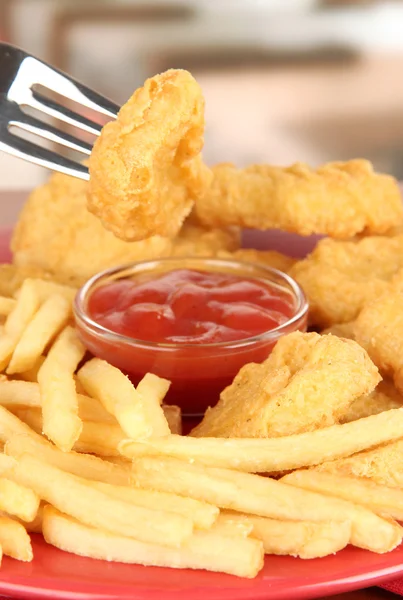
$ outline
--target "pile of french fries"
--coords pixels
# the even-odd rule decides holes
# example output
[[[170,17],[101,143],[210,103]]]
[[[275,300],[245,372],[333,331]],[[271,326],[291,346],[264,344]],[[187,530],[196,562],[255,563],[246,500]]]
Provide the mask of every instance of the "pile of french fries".
[[[21,561],[33,560],[30,533],[41,533],[47,542],[65,551],[102,560],[180,568],[205,569],[251,578],[261,570],[265,554],[291,555],[307,559],[333,554],[349,544],[378,553],[389,552],[402,542],[403,530],[397,521],[403,521],[403,490],[382,485],[367,479],[322,472],[311,467],[403,438],[403,409],[395,409],[355,421],[301,434],[269,439],[192,438],[180,435],[180,409],[162,405],[170,382],[148,373],[136,388],[118,369],[95,357],[85,362],[85,351],[72,322],[72,302],[76,289],[40,279],[26,279],[13,298],[1,298],[0,377],[0,547],[3,554]]]

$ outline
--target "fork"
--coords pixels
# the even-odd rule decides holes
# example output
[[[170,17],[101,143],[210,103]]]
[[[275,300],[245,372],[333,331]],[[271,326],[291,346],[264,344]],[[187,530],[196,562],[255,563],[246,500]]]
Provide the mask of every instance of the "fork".
[[[10,128],[15,128],[76,151],[86,156],[90,155],[92,148],[91,144],[47,123],[39,118],[25,112],[28,107],[89,134],[99,136],[103,126],[56,101],[37,90],[38,86],[45,89],[50,95],[55,93],[86,108],[113,119],[117,116],[120,107],[111,101],[67,75],[16,47],[5,43],[0,43],[0,150],[28,161],[56,171],[87,180],[89,176],[88,167],[55,151],[42,147],[33,141],[29,141],[11,132]]]

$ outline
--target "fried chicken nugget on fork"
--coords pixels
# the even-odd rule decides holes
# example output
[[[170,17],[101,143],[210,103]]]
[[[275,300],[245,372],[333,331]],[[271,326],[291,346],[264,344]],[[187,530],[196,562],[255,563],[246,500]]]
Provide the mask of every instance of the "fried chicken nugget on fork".
[[[370,162],[363,160],[353,160],[345,163],[337,162],[327,164],[316,170],[300,163],[284,168],[265,165],[256,165],[240,170],[229,164],[218,165],[212,169],[213,179],[210,188],[196,203],[196,213],[202,222],[210,226],[236,225],[260,229],[280,229],[302,235],[323,234],[338,238],[348,238],[363,232],[381,234],[403,221],[403,210],[400,191],[394,178],[374,172]]]
[[[90,181],[88,199],[88,209],[101,219],[105,227],[124,240],[139,240],[156,235],[174,237],[192,208],[194,200],[200,196],[210,181],[210,170],[202,163],[200,153],[203,146],[204,122],[204,101],[200,87],[188,71],[172,69],[147,80],[142,88],[138,89],[120,111],[116,120],[107,124],[96,141],[89,161]]]
[[[403,267],[403,235],[393,237],[381,236],[371,236],[351,241],[338,241],[328,238],[321,240],[311,254],[305,259],[296,263],[289,273],[301,286],[307,295],[310,305],[309,319],[311,324],[326,327],[354,320],[365,304],[389,289],[393,279]]]
[[[242,367],[232,384],[223,391],[216,406],[207,410],[203,420],[191,433],[197,437],[278,437],[311,431],[338,423],[340,417],[355,399],[372,391],[380,380],[379,373],[364,350],[355,342],[331,336],[321,336],[315,333],[296,332],[280,339],[268,359],[261,364],[250,363]]]

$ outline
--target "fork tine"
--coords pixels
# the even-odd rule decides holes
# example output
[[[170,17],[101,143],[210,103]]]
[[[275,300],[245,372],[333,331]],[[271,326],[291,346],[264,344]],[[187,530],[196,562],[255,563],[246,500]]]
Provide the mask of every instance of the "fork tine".
[[[28,115],[20,111],[20,117],[15,119],[10,119],[9,126],[14,126],[28,132],[39,136],[52,142],[57,143],[69,148],[83,153],[87,155],[91,155],[92,146],[86,142],[81,140],[46,123],[30,115]]]
[[[89,175],[88,168],[84,165],[62,156],[52,151],[39,146],[29,141],[14,135],[3,129],[0,136],[0,149],[8,153],[33,163],[38,164],[47,168],[85,180],[89,180]]]
[[[27,101],[27,105],[51,116],[63,122],[76,127],[88,133],[99,136],[103,126],[88,119],[65,107],[61,107],[58,103],[36,92],[35,91]]]

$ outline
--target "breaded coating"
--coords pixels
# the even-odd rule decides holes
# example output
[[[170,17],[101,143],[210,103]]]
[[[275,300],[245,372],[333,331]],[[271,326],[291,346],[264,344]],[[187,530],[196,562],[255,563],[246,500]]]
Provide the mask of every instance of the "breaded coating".
[[[63,174],[54,174],[46,184],[33,191],[23,208],[14,231],[11,244],[14,262],[21,267],[43,269],[55,275],[60,279],[80,284],[100,270],[133,261],[144,260],[170,254],[172,241],[158,236],[139,242],[131,243],[122,241],[104,228],[99,220],[86,209],[86,198],[87,182]]]
[[[202,222],[210,226],[236,225],[264,230],[275,228],[302,235],[323,234],[338,238],[348,238],[362,232],[382,234],[403,221],[403,209],[399,187],[392,176],[374,173],[371,163],[365,160],[353,160],[345,163],[337,162],[327,164],[316,170],[300,163],[284,168],[265,165],[256,165],[240,170],[229,164],[218,165],[212,169],[213,180],[210,188],[203,197],[196,202],[196,212]]]
[[[240,228],[230,227],[223,229],[211,229],[191,223],[186,222],[177,236],[173,241],[173,245],[171,254],[174,256],[190,256],[213,257],[218,255],[221,251],[228,252],[234,251],[238,249],[240,245]]]
[[[332,473],[345,476],[361,477],[370,479],[376,483],[392,487],[403,488],[403,440],[398,440],[376,448],[358,453],[350,457],[325,462],[318,466],[314,467],[314,470],[324,472]]]
[[[338,323],[353,321],[365,304],[389,289],[389,283],[403,266],[403,235],[394,237],[380,236],[372,236],[352,241],[336,241],[328,238],[321,240],[311,254],[305,259],[296,263],[289,273],[303,288],[308,298],[310,305],[309,319],[311,324],[326,328]]]
[[[270,267],[287,273],[296,262],[296,259],[293,258],[273,250],[268,250],[266,251],[247,248],[243,249],[243,248],[231,253],[225,252],[219,252],[217,256],[221,258],[227,258],[246,262],[255,263],[264,266]]]
[[[354,333],[354,321],[344,323],[338,323],[320,332],[322,335],[331,334],[343,338],[355,340]]]
[[[403,394],[403,286],[396,286],[366,305],[360,313],[354,325],[354,333],[356,341],[366,350],[383,374],[392,377],[398,390]]]
[[[403,397],[398,391],[390,380],[385,380],[380,382],[376,389],[372,393],[362,396],[356,400],[349,406],[344,414],[340,418],[340,423],[345,423],[363,418],[389,410],[403,407]]]
[[[281,437],[327,427],[339,422],[340,416],[345,413],[351,403],[362,395],[370,393],[380,380],[379,373],[364,350],[355,342],[331,336],[321,336],[315,333],[296,332],[280,338],[268,359],[261,364],[250,363],[242,367],[232,384],[223,391],[217,406],[208,409],[202,422],[192,431],[192,435],[198,437]]]
[[[202,163],[200,153],[203,146],[204,122],[204,100],[200,87],[189,72],[182,70],[170,70],[146,81],[143,87],[138,89],[120,111],[116,120],[108,123],[95,143],[89,162],[90,182],[88,193],[88,209],[100,218],[105,227],[124,240],[141,240],[156,235],[174,237],[192,208],[194,200],[203,193],[211,178],[210,170]]]

